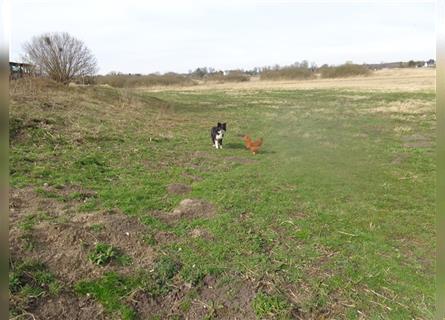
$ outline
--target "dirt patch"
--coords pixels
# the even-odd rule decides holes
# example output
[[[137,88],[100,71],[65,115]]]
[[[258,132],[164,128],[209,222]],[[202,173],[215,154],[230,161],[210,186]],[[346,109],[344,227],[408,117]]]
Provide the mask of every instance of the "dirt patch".
[[[216,209],[214,205],[206,201],[199,199],[183,199],[179,204],[172,212],[155,211],[151,211],[149,214],[152,216],[169,225],[173,225],[182,219],[210,218],[216,214]],[[162,234],[160,237],[163,238]]]
[[[21,254],[25,256],[29,255],[27,251],[34,246],[34,238],[31,230],[37,225],[45,221],[69,221],[70,217],[74,215],[77,211],[77,207],[82,203],[79,199],[60,201],[53,198],[48,198],[44,195],[37,193],[34,187],[25,187],[27,188],[17,189],[11,188],[9,192],[9,236],[10,248],[17,257]],[[45,191],[47,189],[43,188],[41,190]]]
[[[18,220],[28,215],[35,214],[42,212],[51,217],[57,217],[70,215],[75,213],[78,206],[92,198],[96,197],[96,192],[79,186],[69,185],[71,186],[61,186],[57,188],[45,185],[40,189],[43,194],[39,194],[34,187],[26,187],[22,189],[17,189],[11,188],[9,192],[9,205],[10,213],[9,220],[12,226]],[[61,197],[64,201],[58,201],[53,197]]]
[[[111,213],[92,213],[75,216],[67,222],[54,224],[50,221],[45,221],[33,227],[29,234],[35,244],[33,250],[24,252],[20,243],[21,239],[20,235],[10,238],[10,249],[13,256],[26,256],[31,259],[35,259],[45,264],[51,272],[66,283],[71,284],[86,277],[93,278],[98,277],[109,271],[114,271],[124,274],[134,272],[136,268],[146,269],[152,265],[154,257],[154,252],[142,239],[147,229],[137,219],[129,217],[121,213],[113,212]],[[129,257],[130,261],[124,265],[114,262],[102,267],[95,265],[89,261],[88,255],[96,243],[105,243],[113,245],[121,254]]]
[[[75,206],[90,197],[94,197],[95,193],[76,186],[63,186],[55,188],[46,185],[37,192],[31,187],[20,189],[10,188],[10,217],[9,244],[11,264],[24,259],[41,262],[54,277],[63,284],[64,288],[72,287],[77,281],[87,278],[97,278],[110,271],[125,275],[129,275],[140,269],[148,270],[152,268],[154,259],[154,250],[142,240],[147,233],[147,227],[140,223],[138,219],[128,216],[117,210],[84,214],[79,214]],[[56,296],[39,296],[32,300],[24,309],[30,314],[24,314],[22,318],[32,318],[32,314],[37,319],[107,319],[100,304],[86,297],[80,297],[69,291],[64,290]],[[116,259],[104,266],[95,265],[89,259],[89,255],[96,243],[105,243],[114,246],[122,259]],[[74,193],[76,197],[61,198],[57,196],[70,195]]]
[[[150,319],[162,315],[161,319],[170,319],[171,316],[183,315],[183,313],[180,309],[180,304],[182,300],[190,290],[189,286],[175,284],[173,290],[166,296],[154,298],[150,295],[142,291],[136,292],[129,302],[131,306],[135,309],[140,319]]]
[[[167,243],[172,242],[177,240],[178,238],[174,233],[166,231],[160,231],[155,234],[154,238],[157,243]]]
[[[155,299],[142,292],[135,295],[132,300],[133,306],[137,311],[141,319],[146,319],[157,316],[165,319],[175,316],[179,316],[183,319],[195,320],[209,317],[213,319],[256,319],[255,314],[252,308],[252,302],[255,296],[255,287],[250,282],[244,281],[239,281],[228,283],[222,283],[212,276],[206,276],[199,288],[192,288],[184,284],[180,285],[175,285],[173,290],[166,296]]]
[[[103,307],[97,302],[90,298],[83,297],[79,297],[73,294],[64,293],[56,297],[52,297],[44,300],[40,300],[38,304],[34,309],[30,310],[35,317],[35,319],[96,319],[100,320],[109,318],[104,313]],[[26,319],[24,316],[22,319]]]
[[[213,234],[209,231],[205,229],[195,228],[189,232],[190,237],[195,238],[202,238],[207,240],[211,240],[214,238]]]
[[[247,158],[232,156],[233,157],[228,157],[224,158],[225,161],[230,162],[244,164],[255,163],[257,160]]]
[[[10,188],[9,193],[9,210],[10,212],[9,217],[9,221],[12,228],[16,221],[20,220],[24,216],[38,212],[42,206],[41,205],[41,200],[34,191],[33,187],[28,187],[23,189],[18,189]]]
[[[420,134],[414,134],[414,135],[402,137],[403,144],[405,147],[418,148],[425,148],[432,147],[433,145],[433,141],[432,143],[431,138],[424,136]]]
[[[256,319],[254,311],[252,307],[252,302],[256,293],[255,286],[249,282],[245,281],[242,281],[226,284],[219,283],[212,277],[207,276],[204,280],[204,284],[199,291],[199,299],[194,299],[191,304],[191,307],[188,313],[189,319],[202,319],[208,316],[212,316],[217,319]]]
[[[185,199],[180,202],[178,207],[172,212],[172,215],[181,218],[185,217],[186,218],[213,217],[216,212],[215,207],[210,203],[203,200],[197,199]]]
[[[172,184],[167,187],[167,192],[170,194],[176,194],[178,195],[190,193],[192,189],[190,186],[182,184]]]

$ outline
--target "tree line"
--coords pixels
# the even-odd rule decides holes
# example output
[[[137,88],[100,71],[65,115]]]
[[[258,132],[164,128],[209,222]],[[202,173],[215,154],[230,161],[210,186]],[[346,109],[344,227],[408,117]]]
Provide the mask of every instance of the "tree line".
[[[98,66],[96,58],[87,46],[80,40],[66,33],[47,33],[34,37],[28,42],[24,44],[24,53],[23,60],[33,67],[33,73],[45,76],[62,83],[67,84],[73,81],[80,81],[95,82],[99,79],[117,84],[130,83],[155,83],[159,84],[170,83],[190,83],[194,80],[198,80],[221,82],[238,82],[249,81],[254,75],[262,80],[291,79],[308,79],[316,77],[330,78],[359,75],[367,75],[373,70],[384,68],[400,68],[435,67],[435,59],[430,59],[426,61],[420,60],[415,60],[375,64],[354,64],[350,60],[341,65],[332,65],[324,64],[319,66],[314,62],[306,60],[283,66],[278,65],[255,67],[251,69],[220,70],[210,67],[200,67],[183,74],[171,72],[163,74],[153,73],[146,75],[139,73],[129,74],[113,71],[104,76],[97,76]],[[143,77],[145,81],[137,80],[129,81],[127,77]]]

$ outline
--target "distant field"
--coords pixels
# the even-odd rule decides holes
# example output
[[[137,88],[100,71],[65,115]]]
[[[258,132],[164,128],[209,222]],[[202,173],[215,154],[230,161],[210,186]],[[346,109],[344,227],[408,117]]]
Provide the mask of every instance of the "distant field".
[[[350,77],[346,78],[326,79],[321,79],[290,81],[260,81],[259,78],[252,78],[251,81],[242,83],[207,83],[194,86],[178,88],[178,90],[228,90],[232,89],[236,90],[243,89],[259,90],[270,89],[342,89],[363,90],[368,91],[372,90],[395,91],[417,91],[421,90],[431,91],[435,90],[435,68],[418,68],[416,69],[406,68],[400,69],[386,69],[374,71],[371,76]],[[155,91],[171,90],[172,88],[155,87],[148,90]],[[147,90],[146,87],[141,90]]]
[[[38,319],[371,319],[432,319],[434,310],[435,208],[435,113],[434,70],[429,69],[380,70],[372,76],[363,78],[290,82],[253,81],[246,83],[201,85],[181,89],[129,90],[100,87],[62,87],[44,84],[11,85],[10,130],[10,317],[34,315]],[[222,151],[212,148],[208,131],[217,121],[228,122],[228,130]],[[245,133],[264,138],[263,149],[255,156],[246,151],[240,138]]]

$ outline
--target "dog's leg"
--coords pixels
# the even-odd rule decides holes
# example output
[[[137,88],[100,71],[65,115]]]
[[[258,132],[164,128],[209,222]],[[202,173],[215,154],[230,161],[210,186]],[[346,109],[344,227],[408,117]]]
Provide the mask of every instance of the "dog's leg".
[[[218,141],[216,140],[215,139],[214,144],[215,148],[218,149]]]

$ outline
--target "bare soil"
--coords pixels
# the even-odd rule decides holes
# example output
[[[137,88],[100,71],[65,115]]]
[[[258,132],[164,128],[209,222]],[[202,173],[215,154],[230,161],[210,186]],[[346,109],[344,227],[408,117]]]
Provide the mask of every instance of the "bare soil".
[[[94,213],[76,216],[70,222],[63,224],[42,223],[35,227],[33,235],[37,243],[35,254],[38,259],[46,264],[52,272],[69,283],[85,278],[86,273],[92,278],[101,277],[105,272],[114,271],[124,274],[130,273],[136,269],[146,269],[152,265],[154,258],[154,252],[142,239],[146,228],[136,220],[120,213]],[[88,254],[97,242],[110,244],[117,248],[120,253],[127,255],[131,258],[131,263],[127,266],[122,266],[115,263],[111,263],[102,267],[92,264],[88,259]],[[94,224],[104,226],[100,231],[93,231],[91,227]]]
[[[202,238],[207,240],[211,240],[214,238],[213,234],[209,231],[205,229],[195,228],[189,232],[190,237],[195,238]]]
[[[172,184],[167,187],[167,190],[169,192],[167,193],[180,195],[190,193],[192,189],[190,186],[182,184]]]
[[[75,200],[62,202],[40,196],[36,192],[33,187],[28,187],[21,189],[17,189],[11,188],[9,192],[9,204],[10,214],[9,216],[11,227],[14,227],[16,222],[22,219],[26,216],[39,213],[45,213],[54,218],[75,213],[77,206],[81,203],[79,200]],[[58,194],[68,195],[70,193],[65,189],[57,190]],[[86,194],[93,194],[93,191],[83,190]],[[50,189],[46,187],[45,190],[49,191]]]
[[[139,292],[132,298],[131,302],[133,306],[137,311],[141,319],[148,319],[154,316],[159,316],[163,319],[175,316],[182,316],[186,319],[192,320],[203,319],[207,317],[218,319],[256,319],[251,305],[256,292],[254,285],[247,281],[240,281],[236,283],[223,283],[211,276],[205,276],[203,283],[199,288],[194,289],[184,284],[176,286],[168,295],[159,299],[154,299],[145,293]],[[187,306],[184,304],[184,300],[189,302]]]
[[[102,320],[109,319],[109,317],[104,311],[102,305],[93,299],[86,297],[80,297],[71,293],[65,293],[58,296],[45,299],[38,302],[33,311],[34,319],[46,319],[51,320],[68,319],[72,320],[79,319],[93,319]]]
[[[172,212],[172,215],[181,218],[198,218],[202,217],[207,218],[212,217],[216,212],[215,207],[210,203],[203,200],[197,199],[185,199],[180,202],[178,207]]]
[[[148,268],[153,264],[154,252],[142,239],[148,230],[136,218],[130,217],[116,210],[112,211],[72,215],[74,203],[65,204],[53,199],[45,199],[38,196],[32,188],[28,188],[20,190],[11,190],[10,215],[10,230],[9,234],[11,258],[16,259],[23,256],[43,262],[53,274],[67,284],[71,284],[88,276],[93,278],[98,277],[108,271],[117,271],[124,274],[138,268]],[[89,251],[99,242],[113,245],[123,254],[128,255],[131,259],[131,263],[126,266],[111,263],[102,267],[95,265],[88,260]],[[49,218],[42,220],[37,220],[35,225],[28,231],[19,226],[25,217],[43,210]],[[33,245],[31,249],[23,242],[24,237],[29,238]],[[97,230],[92,227],[95,225],[100,226]]]
[[[167,243],[176,241],[178,238],[173,232],[165,231],[159,231],[154,235],[154,239],[155,239],[157,243]]]

